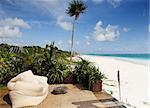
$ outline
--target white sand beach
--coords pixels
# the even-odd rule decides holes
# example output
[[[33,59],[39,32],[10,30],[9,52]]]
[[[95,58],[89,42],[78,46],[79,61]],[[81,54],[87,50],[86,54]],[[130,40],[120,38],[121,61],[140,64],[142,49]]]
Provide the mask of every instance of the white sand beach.
[[[121,87],[121,101],[128,104],[127,107],[132,108],[132,107],[141,108],[150,108],[149,104],[150,100],[150,96],[148,93],[149,90],[150,92],[150,87],[148,87],[149,66],[150,66],[148,62],[147,61],[147,65],[139,64],[141,63],[132,62],[124,60],[117,59],[110,57],[105,57],[86,55],[81,55],[81,57],[90,61],[94,63],[94,65],[98,66],[102,73],[104,73],[108,79],[105,80],[103,85],[103,89],[109,93],[114,93],[111,95],[119,100],[118,86],[117,79],[117,73],[118,69],[120,71]],[[130,105],[132,106],[129,106]]]

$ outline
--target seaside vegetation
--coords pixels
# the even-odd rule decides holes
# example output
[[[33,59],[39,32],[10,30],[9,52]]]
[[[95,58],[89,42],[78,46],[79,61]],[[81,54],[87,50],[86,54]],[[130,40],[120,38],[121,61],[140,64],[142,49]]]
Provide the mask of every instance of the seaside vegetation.
[[[13,46],[6,44],[0,44],[0,83],[2,86],[6,86],[7,82],[12,78],[22,72],[28,70],[32,70],[34,74],[48,77],[48,83],[60,83],[62,79],[62,75],[60,74],[64,73],[62,72],[68,69],[68,66],[65,64],[69,64],[69,60],[67,59],[70,55],[70,52],[66,51],[63,51],[54,46],[54,43],[50,44],[52,45],[46,45],[45,49],[38,46],[27,46],[21,47],[17,46]]]
[[[44,48],[37,46],[25,46],[21,47],[17,46],[13,46],[6,44],[0,44],[0,86],[6,86],[9,80],[22,72],[29,70],[31,70],[34,74],[42,76],[46,76],[48,79],[48,83],[50,84],[54,84],[63,83],[64,78],[68,76],[73,76],[75,82],[73,83],[78,83],[83,85],[85,88],[90,90],[91,88],[92,83],[96,82],[95,81],[104,79],[104,75],[93,65],[88,61],[85,60],[81,58],[81,60],[76,62],[72,60],[71,64],[69,58],[70,56],[70,52],[61,50],[56,47],[53,41],[50,45],[46,45],[45,48]],[[74,66],[74,69],[71,68],[70,64]],[[73,53],[76,54],[78,53]]]
[[[97,68],[90,62],[81,58],[80,57],[81,61],[76,64],[74,71],[74,73],[76,77],[77,83],[82,84],[86,89],[91,90],[92,84],[96,83],[96,81],[101,81],[107,78],[101,73],[102,72],[98,69],[100,68]]]

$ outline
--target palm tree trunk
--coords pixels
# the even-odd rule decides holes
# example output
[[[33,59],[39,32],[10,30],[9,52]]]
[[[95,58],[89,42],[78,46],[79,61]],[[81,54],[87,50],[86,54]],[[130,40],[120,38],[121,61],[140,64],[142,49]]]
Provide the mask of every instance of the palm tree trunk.
[[[70,58],[70,62],[72,62],[73,51],[74,41],[74,32],[76,20],[76,18],[73,23],[72,32],[71,47],[71,53]]]

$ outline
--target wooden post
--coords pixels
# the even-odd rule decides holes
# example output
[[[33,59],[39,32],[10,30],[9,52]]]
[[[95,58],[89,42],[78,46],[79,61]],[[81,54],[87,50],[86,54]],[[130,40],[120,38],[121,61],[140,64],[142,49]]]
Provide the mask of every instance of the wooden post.
[[[119,99],[121,102],[121,93],[120,80],[120,71],[118,71],[117,75],[118,81],[119,93]]]

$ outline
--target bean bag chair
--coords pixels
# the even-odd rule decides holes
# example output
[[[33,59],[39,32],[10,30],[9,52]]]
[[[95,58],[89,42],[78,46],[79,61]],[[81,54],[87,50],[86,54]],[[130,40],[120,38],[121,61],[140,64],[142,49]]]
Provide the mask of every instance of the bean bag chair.
[[[27,70],[29,71],[26,71],[18,75],[12,79],[8,82],[7,86],[10,91],[9,93],[10,99],[12,103],[12,107],[15,108],[23,107],[28,106],[34,106],[39,104],[45,99],[48,94],[48,89],[47,78],[43,76],[38,76],[33,74],[31,70]]]

